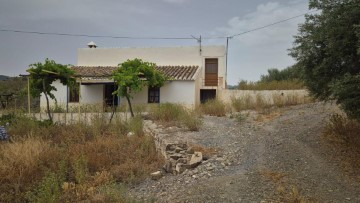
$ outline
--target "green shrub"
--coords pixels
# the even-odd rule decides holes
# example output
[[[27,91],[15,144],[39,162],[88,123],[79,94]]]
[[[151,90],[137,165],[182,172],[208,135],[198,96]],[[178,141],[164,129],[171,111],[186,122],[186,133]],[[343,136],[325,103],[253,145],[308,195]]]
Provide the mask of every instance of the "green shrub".
[[[360,84],[360,74],[356,75],[354,75],[346,74],[342,79],[338,80],[332,88],[333,94],[336,99],[337,99],[337,103],[341,105],[342,109],[346,112],[349,117],[354,118],[360,121]]]
[[[77,183],[82,183],[85,181],[87,177],[89,172],[88,171],[87,160],[84,154],[81,154],[79,157],[75,158],[75,159],[72,164],[72,168],[74,172],[75,179]]]
[[[59,200],[62,194],[62,185],[66,178],[67,166],[65,161],[61,161],[59,164],[59,168],[56,172],[52,172],[48,171],[44,176],[43,178],[34,191],[27,194],[27,199],[31,202],[50,203],[54,202],[59,202]]]
[[[359,137],[360,129],[360,124],[358,121],[346,118],[347,117],[338,114],[334,114],[332,115],[331,115],[325,129],[325,134],[328,135],[332,135],[339,139],[340,139],[346,142],[346,143],[350,143],[355,145],[360,146],[360,135]]]
[[[202,124],[199,113],[194,110],[186,109],[186,108],[182,106],[177,104],[166,103],[164,104],[160,104],[152,107],[149,113],[150,118],[157,121],[162,122],[165,124],[170,125],[185,126],[188,130],[193,131],[198,131],[200,128]]]
[[[243,80],[239,82],[238,89],[243,90],[292,90],[305,89],[303,82],[299,81],[301,80],[293,79],[295,80],[270,81],[261,81],[255,82],[247,81]]]
[[[199,131],[203,123],[203,122],[200,118],[199,112],[198,112],[195,110],[189,110],[185,112],[184,112],[181,117],[181,122],[188,130],[193,131]]]
[[[11,113],[7,114],[5,114],[0,117],[0,125],[4,126],[8,124],[11,124],[14,120],[16,118],[15,114]]]
[[[209,100],[205,103],[201,105],[201,110],[203,113],[208,115],[221,117],[226,115],[226,105],[221,101],[216,99],[214,100]]]
[[[141,116],[140,115],[136,115],[136,116],[130,119],[129,124],[129,128],[130,132],[132,132],[137,136],[142,136],[144,135],[143,126],[143,120]]]
[[[183,107],[179,105],[175,104],[167,103],[163,103],[165,104],[160,104],[152,107],[150,111],[150,117],[154,120],[156,120],[166,122],[171,122],[178,121],[181,115],[184,111]]]

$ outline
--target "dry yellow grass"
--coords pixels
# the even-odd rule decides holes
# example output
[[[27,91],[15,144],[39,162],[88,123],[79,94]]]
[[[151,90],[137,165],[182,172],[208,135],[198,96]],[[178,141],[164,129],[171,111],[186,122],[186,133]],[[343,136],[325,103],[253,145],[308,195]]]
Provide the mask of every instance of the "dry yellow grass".
[[[317,202],[317,201],[311,198],[305,197],[305,196],[301,194],[300,190],[296,186],[289,184],[288,178],[288,174],[282,172],[278,172],[265,169],[264,169],[260,171],[261,175],[268,180],[272,181],[276,186],[277,197],[274,199],[278,199],[282,202],[295,203],[310,203]]]
[[[0,192],[0,202],[41,202],[58,201],[62,202],[90,200],[98,198],[104,201],[120,202],[127,198],[122,194],[107,193],[110,191],[117,190],[119,185],[140,180],[163,165],[163,157],[157,153],[153,138],[143,134],[141,120],[116,121],[112,124],[107,124],[99,120],[93,125],[78,124],[74,125],[47,125],[24,118],[20,118],[15,121],[9,130],[10,134],[14,136],[12,142],[0,143]],[[131,137],[125,135],[130,131],[136,132]]]

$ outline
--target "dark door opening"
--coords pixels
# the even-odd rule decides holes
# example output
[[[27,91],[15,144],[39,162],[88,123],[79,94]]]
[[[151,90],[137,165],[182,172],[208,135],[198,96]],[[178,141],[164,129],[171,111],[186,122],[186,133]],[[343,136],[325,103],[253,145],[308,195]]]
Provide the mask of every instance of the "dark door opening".
[[[200,90],[200,99],[201,103],[205,103],[207,101],[212,99],[216,99],[216,91],[215,89],[211,89],[207,90],[204,89]]]
[[[112,107],[114,104],[114,106],[118,106],[118,97],[119,96],[111,94],[116,90],[116,85],[114,84],[105,84],[104,87],[104,95],[105,107]]]

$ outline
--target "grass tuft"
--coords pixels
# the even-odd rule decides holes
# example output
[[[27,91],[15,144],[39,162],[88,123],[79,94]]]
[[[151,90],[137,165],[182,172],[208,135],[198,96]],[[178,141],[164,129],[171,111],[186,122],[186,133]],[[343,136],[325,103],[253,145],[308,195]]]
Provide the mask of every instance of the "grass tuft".
[[[197,111],[193,109],[188,109],[180,105],[176,104],[164,103],[166,104],[155,105],[157,106],[152,106],[152,107],[149,113],[150,118],[163,124],[168,125],[173,125],[181,127],[182,126],[186,128],[191,131],[197,131],[201,128],[202,124],[202,121],[200,117],[200,113]]]
[[[216,99],[212,100],[209,100],[203,104],[202,104],[200,108],[203,113],[208,115],[221,117],[225,116],[227,112],[227,108],[225,104],[225,103],[220,100]]]
[[[23,117],[15,117],[8,129],[12,142],[0,143],[0,197],[0,202],[80,202],[86,200],[94,200],[98,199],[106,201],[128,199],[121,193],[116,195],[108,191],[114,191],[117,185],[138,181],[147,176],[152,172],[159,169],[163,164],[163,157],[157,152],[153,138],[149,136],[143,136],[141,116],[128,120],[115,119],[112,125],[99,118],[93,121],[92,126],[83,123],[67,125],[53,124],[46,124]],[[130,130],[133,134],[129,135]]]

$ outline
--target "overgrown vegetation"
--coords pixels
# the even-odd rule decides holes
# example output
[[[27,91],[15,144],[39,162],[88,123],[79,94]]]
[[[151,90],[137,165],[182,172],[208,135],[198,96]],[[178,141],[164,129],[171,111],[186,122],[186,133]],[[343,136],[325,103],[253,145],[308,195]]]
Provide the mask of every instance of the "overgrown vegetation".
[[[0,80],[0,105],[1,109],[15,108],[18,109],[22,108],[27,107],[27,93],[26,89],[27,85],[27,81],[26,78],[16,77],[9,77],[4,80]]]
[[[203,113],[208,115],[221,117],[226,115],[227,111],[227,107],[226,107],[225,103],[220,100],[216,99],[212,100],[209,100],[200,106],[200,108]]]
[[[231,98],[231,102],[233,109],[237,112],[244,110],[249,110],[249,109],[253,110],[262,111],[261,110],[273,107],[280,107],[296,105],[309,103],[313,101],[311,98],[305,95],[295,94],[297,93],[287,94],[286,94],[278,92],[270,95],[267,99],[263,96],[260,94],[254,95],[256,96],[252,96],[249,94],[244,94],[243,96],[237,97],[233,97]]]
[[[156,151],[152,137],[143,135],[141,118],[137,117],[129,120],[116,119],[114,124],[108,124],[104,118],[94,118],[92,125],[80,124],[74,124],[65,126],[31,120],[25,117],[14,117],[8,129],[12,141],[0,143],[0,198],[0,202],[76,202],[87,200],[101,202],[123,202],[129,200],[125,195],[124,189],[116,191],[120,188],[124,188],[124,184],[136,182],[163,165],[163,159]]]
[[[340,165],[346,174],[352,175],[350,177],[356,178],[360,180],[360,176],[358,175],[358,171],[360,167],[360,162],[359,158],[360,154],[360,133],[360,122],[354,119],[349,119],[346,115],[334,114],[329,117],[329,120],[324,131],[323,135],[327,142],[329,142],[331,148],[335,148],[338,150],[334,150],[334,159],[339,160]]]
[[[274,68],[270,69],[268,69],[268,73],[265,75],[261,75],[261,79],[259,81],[255,82],[248,81],[244,80],[241,80],[238,84],[238,88],[236,89],[245,90],[292,90],[303,89],[305,88],[303,83],[301,79],[302,77],[301,69],[297,66],[292,66],[285,69],[281,70],[279,70]]]
[[[154,106],[150,109],[149,116],[154,120],[169,125],[175,125],[180,127],[183,126],[187,128],[188,130],[193,131],[198,131],[200,128],[202,124],[202,120],[200,118],[201,114],[200,116],[199,112],[194,109],[188,109],[185,107],[181,105],[168,103],[163,103],[165,104],[161,104]]]
[[[297,62],[296,66],[302,68],[304,83],[315,98],[322,100],[335,99],[343,108],[348,115],[359,120],[360,120],[360,106],[358,101],[360,100],[359,87],[360,61],[360,5],[358,0],[339,0],[335,1],[323,0],[309,0],[309,8],[320,11],[306,15],[306,21],[299,26],[299,33],[295,38],[294,46],[291,52],[291,56],[293,56]]]
[[[294,90],[303,89],[305,88],[303,84],[304,83],[299,80],[295,79],[293,80],[273,81],[261,81],[255,82],[243,80],[240,81],[238,85],[238,89],[243,90]]]
[[[338,141],[343,142],[347,144],[352,146],[360,152],[360,149],[357,147],[360,146],[360,123],[356,120],[350,119],[345,116],[337,114],[334,114],[329,117],[329,121],[325,129],[324,134],[330,138],[331,140],[335,139]]]

